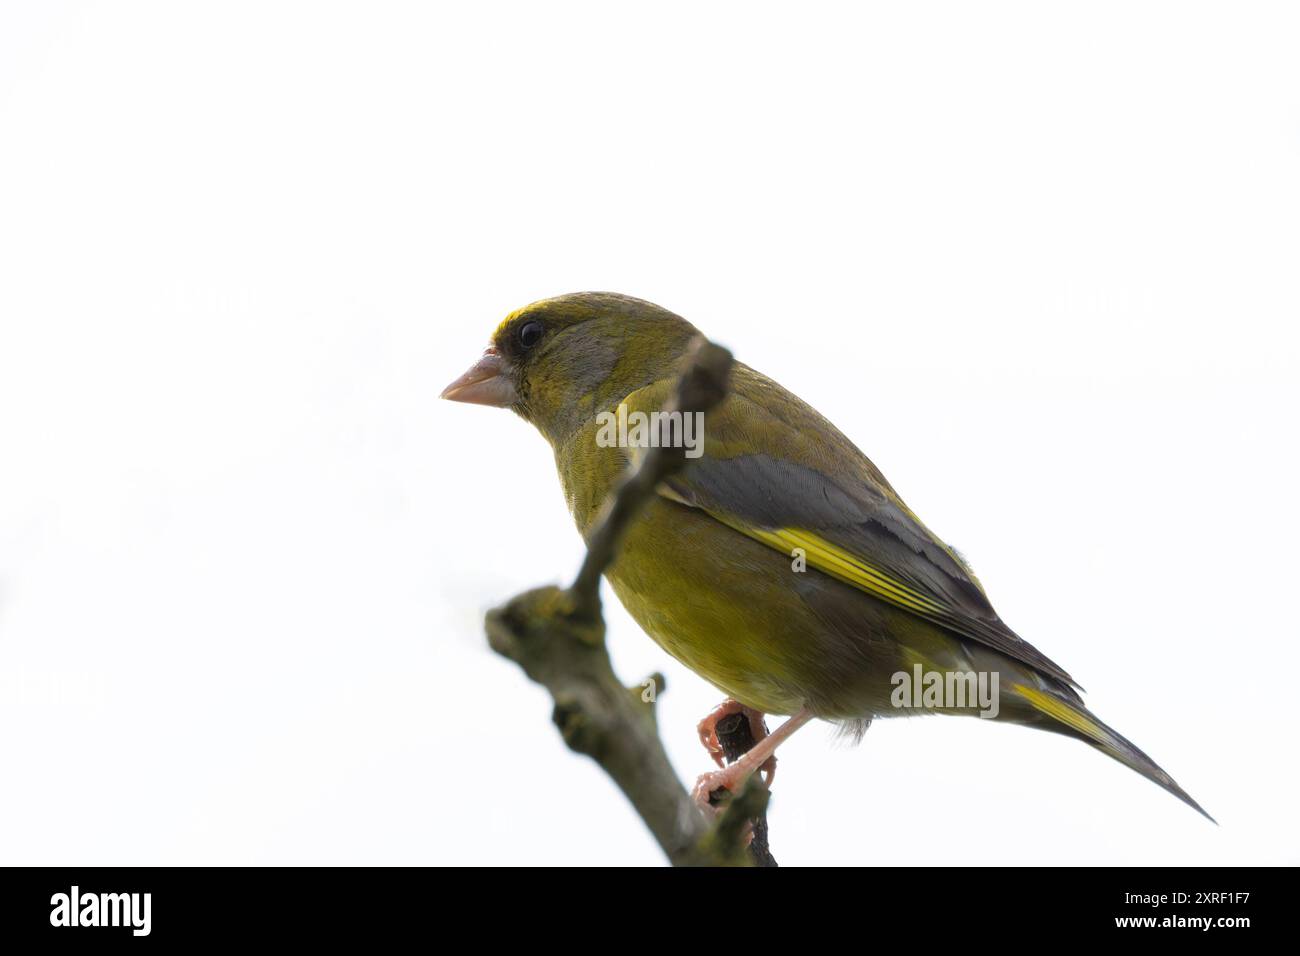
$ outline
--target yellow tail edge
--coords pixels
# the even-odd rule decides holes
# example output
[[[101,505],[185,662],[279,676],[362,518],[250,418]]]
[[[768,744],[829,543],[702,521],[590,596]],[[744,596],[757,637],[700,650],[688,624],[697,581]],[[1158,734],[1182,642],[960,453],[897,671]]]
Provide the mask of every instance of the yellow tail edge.
[[[1080,704],[1072,703],[1048,691],[1018,683],[1012,685],[1012,691],[1024,700],[1037,712],[1057,722],[1094,747],[1155,783],[1191,807],[1213,823],[1218,823],[1159,766],[1132,743],[1099,720]]]

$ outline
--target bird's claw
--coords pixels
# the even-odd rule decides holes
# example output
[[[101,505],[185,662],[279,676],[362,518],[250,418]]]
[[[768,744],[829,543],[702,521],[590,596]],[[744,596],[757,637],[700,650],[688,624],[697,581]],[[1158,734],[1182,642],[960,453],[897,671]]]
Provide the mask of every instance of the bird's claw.
[[[731,794],[744,782],[746,775],[732,773],[727,769],[705,773],[699,776],[692,790],[692,799],[710,821],[714,823],[724,810],[724,802],[712,803],[712,794],[721,788]],[[745,823],[743,845],[748,846],[754,835],[752,820]]]
[[[696,725],[701,743],[719,768],[725,768],[725,752],[717,736],[717,723],[723,719],[734,714],[743,714],[749,722],[751,731],[755,744],[766,737],[768,733],[763,713],[746,706],[734,699],[729,698],[720,704]],[[764,782],[770,786],[774,778],[776,767],[776,758],[774,754],[759,768],[761,773],[765,773]]]
[[[698,777],[692,791],[692,799],[707,816],[716,816],[721,810],[720,804],[711,803],[713,792],[719,789],[724,789],[730,791],[734,781],[723,770],[705,773]]]

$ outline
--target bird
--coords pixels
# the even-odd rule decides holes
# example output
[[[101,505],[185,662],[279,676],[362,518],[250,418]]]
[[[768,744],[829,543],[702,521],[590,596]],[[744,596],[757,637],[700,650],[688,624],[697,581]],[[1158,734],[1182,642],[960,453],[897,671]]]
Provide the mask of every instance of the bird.
[[[778,746],[814,718],[859,738],[874,719],[937,713],[987,717],[1079,739],[1162,787],[1210,820],[1214,819],[1154,761],[1088,710],[1073,677],[1004,624],[965,558],[926,527],[864,453],[824,416],[769,377],[736,361],[722,402],[708,413],[687,467],[668,477],[631,525],[605,577],[632,618],[662,649],[728,696],[697,728],[719,769],[700,776],[693,794],[702,807],[718,786],[734,791],[756,772],[770,786]],[[648,301],[612,292],[581,292],[546,298],[511,312],[498,325],[483,356],[441,393],[448,400],[510,409],[535,427],[551,445],[563,494],[580,534],[589,537],[614,486],[643,453],[647,438],[610,425],[663,413],[691,351],[704,337],[688,320]],[[748,718],[759,742],[737,761],[724,765],[716,733],[717,721],[736,712]],[[768,735],[765,715],[789,718]],[[662,433],[684,442],[689,427]]]

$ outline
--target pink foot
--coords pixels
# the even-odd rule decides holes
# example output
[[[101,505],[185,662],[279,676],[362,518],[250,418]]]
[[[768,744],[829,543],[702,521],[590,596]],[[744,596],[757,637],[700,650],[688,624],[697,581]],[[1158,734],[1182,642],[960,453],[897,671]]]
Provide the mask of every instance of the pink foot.
[[[765,782],[770,785],[771,776],[774,771],[774,752],[780,744],[814,716],[806,706],[770,734],[764,733],[754,746],[729,765],[699,777],[692,791],[692,799],[707,812],[716,809],[709,802],[711,793],[721,788],[735,793],[751,774],[768,769],[769,776]],[[712,755],[716,746],[719,752],[714,758],[721,764],[720,749],[717,745],[715,729],[717,719],[729,713],[744,712],[755,716],[761,729],[762,721],[760,714],[733,701],[726,701],[699,725],[701,739]]]
[[[709,820],[716,820],[722,813],[723,805],[711,803],[711,794],[720,788],[733,792],[742,785],[748,774],[731,774],[728,769],[706,773],[698,777],[692,792],[692,799]],[[744,824],[742,844],[747,847],[753,841],[754,833],[752,821]]]
[[[733,793],[742,786],[749,773],[748,769],[739,774],[732,771],[740,764],[733,764],[732,767],[699,775],[692,791],[692,798],[701,809],[713,814],[720,812],[721,806],[710,803],[711,794],[718,789],[724,789]]]
[[[725,768],[724,751],[717,737],[716,728],[719,721],[735,714],[743,714],[749,722],[752,735],[756,744],[769,735],[762,713],[729,697],[697,724],[700,741],[719,768]],[[764,782],[770,786],[776,770],[776,759],[773,755],[759,768],[766,773]]]

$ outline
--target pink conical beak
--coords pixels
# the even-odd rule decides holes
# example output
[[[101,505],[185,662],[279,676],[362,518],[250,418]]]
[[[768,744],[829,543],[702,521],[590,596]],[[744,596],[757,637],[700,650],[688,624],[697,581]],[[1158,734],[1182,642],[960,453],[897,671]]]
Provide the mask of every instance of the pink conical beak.
[[[518,394],[510,378],[508,362],[493,348],[489,348],[480,359],[463,374],[443,390],[440,397],[448,400],[499,407],[509,407],[518,400]]]

